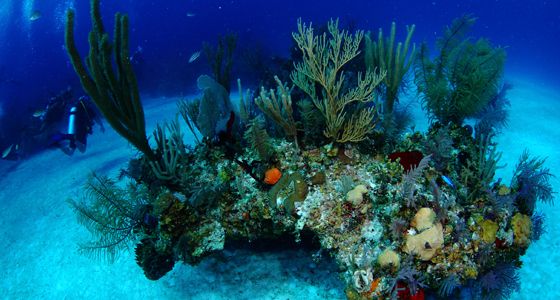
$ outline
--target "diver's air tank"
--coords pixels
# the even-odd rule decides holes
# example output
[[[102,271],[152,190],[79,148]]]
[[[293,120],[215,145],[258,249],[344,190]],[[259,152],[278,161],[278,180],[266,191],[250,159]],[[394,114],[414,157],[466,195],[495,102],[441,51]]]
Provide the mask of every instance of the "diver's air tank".
[[[75,133],[76,135],[76,128],[75,123],[76,121],[77,107],[72,107],[70,111],[69,121],[68,126],[68,134],[74,135]]]

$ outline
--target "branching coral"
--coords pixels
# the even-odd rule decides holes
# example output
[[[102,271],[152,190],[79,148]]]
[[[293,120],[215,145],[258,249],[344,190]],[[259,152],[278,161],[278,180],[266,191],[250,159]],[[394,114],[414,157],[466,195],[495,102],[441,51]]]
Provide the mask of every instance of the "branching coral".
[[[144,217],[149,211],[146,192],[136,186],[130,186],[128,191],[118,187],[115,182],[107,178],[93,174],[85,186],[85,197],[80,201],[70,200],[69,203],[77,214],[79,222],[87,228],[98,240],[93,242],[80,245],[80,250],[85,253],[98,257],[103,257],[109,261],[113,261],[121,251],[129,248],[131,242],[135,241],[135,234],[133,232],[148,224],[144,224]]]
[[[476,124],[476,131],[488,135],[495,133],[499,133],[502,129],[506,127],[508,123],[509,112],[508,110],[510,103],[507,97],[507,92],[512,89],[512,85],[506,82],[501,87],[498,93],[491,99],[486,107],[479,113],[475,116],[478,120]]]
[[[329,37],[325,34],[321,36],[315,36],[313,28],[298,20],[298,32],[293,33],[292,35],[303,55],[303,61],[294,65],[295,70],[291,73],[291,78],[295,85],[309,95],[317,109],[321,112],[326,124],[324,135],[333,141],[341,143],[362,141],[373,129],[374,125],[375,110],[373,106],[373,95],[376,87],[386,75],[385,70],[378,74],[368,70],[364,77],[359,73],[356,87],[344,92],[345,77],[342,68],[359,54],[359,46],[363,37],[363,31],[356,32],[353,36],[347,32],[338,28],[338,21],[331,20],[328,24]],[[353,104],[361,104],[366,107],[353,110],[349,107]],[[321,94],[317,93],[318,89]]]
[[[468,15],[455,20],[451,26],[446,29],[443,37],[439,38],[437,43],[440,53],[434,60],[430,60],[430,56],[426,45],[421,46],[416,66],[415,77],[419,92],[423,95],[424,106],[433,118],[435,118],[444,124],[451,122],[461,125],[465,118],[475,116],[483,110],[497,93],[499,83],[503,70],[505,59],[505,51],[500,48],[495,48],[486,40],[480,39],[473,43],[464,37],[476,19]]]
[[[401,195],[405,198],[407,207],[412,207],[416,206],[416,202],[414,197],[414,193],[416,190],[416,183],[420,178],[425,168],[428,167],[431,158],[431,154],[427,156],[423,157],[419,164],[411,169],[411,170],[403,175],[402,184]]]
[[[467,160],[467,166],[463,166],[461,178],[465,186],[469,186],[469,192],[465,195],[465,199],[468,203],[474,200],[482,193],[488,193],[494,177],[496,170],[505,166],[497,164],[501,158],[502,153],[497,151],[496,144],[492,142],[492,136],[486,136],[482,135],[475,138],[478,142],[477,148],[478,150],[477,157]]]
[[[185,147],[179,123],[177,117],[175,120],[169,123],[165,123],[163,126],[158,124],[153,134],[157,147],[157,152],[161,158],[157,161],[153,161],[149,162],[151,168],[158,179],[166,181],[177,182],[179,181],[178,170],[178,164],[180,156],[185,153]]]
[[[415,29],[415,25],[407,26],[407,35],[404,42],[398,42],[395,47],[396,25],[394,21],[391,25],[390,35],[384,38],[382,29],[379,28],[377,42],[372,39],[369,33],[365,35],[365,64],[372,70],[378,69],[388,71],[383,81],[385,101],[384,109],[384,121],[385,127],[391,123],[394,104],[397,99],[398,93],[405,76],[415,59],[416,51],[416,47],[413,43],[409,54],[409,49],[411,45],[411,39]]]
[[[549,181],[552,176],[549,169],[544,167],[545,159],[543,158],[535,157],[531,158],[528,151],[524,151],[517,164],[512,178],[511,187],[517,192],[517,196],[515,202],[521,212],[530,215],[532,215],[536,205],[536,201],[539,200],[545,203],[553,203],[553,195],[552,186]]]
[[[259,159],[264,162],[268,162],[271,158],[273,154],[273,149],[270,143],[270,138],[264,126],[264,119],[261,117],[257,117],[250,121],[249,125],[244,135],[245,138],[249,143],[251,147],[258,155]]]
[[[224,36],[219,36],[217,44],[215,48],[207,43],[203,43],[203,51],[209,63],[210,63],[215,80],[222,86],[223,86],[228,93],[230,92],[231,76],[231,72],[233,64],[233,55],[237,42],[237,37],[234,33],[229,33]]]
[[[291,90],[286,84],[282,83],[278,77],[274,76],[277,86],[276,91],[272,90],[268,91],[263,87],[261,87],[260,95],[255,98],[255,102],[260,109],[271,119],[284,130],[285,134],[293,139],[297,147],[298,144],[297,137],[297,127],[293,112],[291,94],[290,96]]]
[[[482,288],[483,296],[486,299],[508,299],[512,292],[519,290],[520,284],[517,272],[517,268],[510,264],[501,264],[482,276],[479,280],[480,287]]]
[[[72,64],[79,77],[83,88],[95,103],[109,123],[115,130],[151,160],[158,159],[150,147],[146,135],[144,113],[139,94],[137,82],[129,59],[128,40],[128,16],[116,13],[115,20],[114,41],[111,43],[102,23],[99,6],[99,0],[91,0],[91,8],[92,30],[89,35],[90,52],[86,60],[86,67],[82,62],[74,40],[74,11],[68,9],[65,33],[65,45]],[[114,63],[112,61],[112,54],[114,54]],[[116,71],[112,68],[116,65]]]

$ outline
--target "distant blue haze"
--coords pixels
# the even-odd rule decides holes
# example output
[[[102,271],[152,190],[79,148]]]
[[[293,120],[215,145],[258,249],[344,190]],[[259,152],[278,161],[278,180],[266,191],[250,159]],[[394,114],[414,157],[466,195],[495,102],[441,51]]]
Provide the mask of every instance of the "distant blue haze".
[[[404,34],[406,24],[416,24],[415,42],[433,43],[443,27],[462,14],[471,13],[479,18],[472,33],[473,37],[486,37],[496,45],[506,46],[508,54],[507,71],[510,76],[523,76],[554,87],[560,85],[560,57],[558,50],[560,43],[560,1],[517,1],[511,0],[481,1],[384,1],[362,0],[348,1],[290,0],[276,1],[248,0],[227,1],[209,0],[172,0],[158,1],[136,0],[110,1],[106,0],[101,3],[107,31],[112,30],[113,16],[117,10],[129,14],[131,26],[131,52],[140,46],[143,50],[143,60],[136,68],[143,92],[152,95],[174,95],[195,93],[195,78],[209,71],[203,55],[195,63],[187,64],[192,53],[200,50],[203,42],[215,42],[218,35],[233,32],[238,34],[238,54],[248,48],[259,47],[271,56],[276,55],[288,56],[292,44],[291,34],[299,17],[320,26],[330,18],[340,18],[342,25],[354,24],[356,28],[375,31],[380,27],[387,29],[391,21],[397,21],[399,34]],[[76,39],[84,57],[87,53],[87,33],[90,27],[89,1],[53,0],[0,0],[0,128],[0,146],[9,143],[10,134],[22,128],[34,109],[45,104],[49,97],[68,86],[73,86],[76,96],[82,93],[78,80],[67,58],[63,44],[65,9],[73,6],[77,12]],[[35,21],[28,20],[33,11],[41,12],[41,18]],[[242,63],[234,71],[234,77],[243,76]],[[188,18],[187,13],[195,15]]]

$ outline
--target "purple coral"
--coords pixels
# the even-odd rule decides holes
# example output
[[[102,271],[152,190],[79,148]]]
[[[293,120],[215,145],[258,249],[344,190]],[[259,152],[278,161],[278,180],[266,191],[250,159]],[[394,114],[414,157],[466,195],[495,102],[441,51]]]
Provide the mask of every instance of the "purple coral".
[[[443,297],[447,297],[451,296],[456,289],[460,287],[460,281],[459,277],[455,274],[451,274],[451,275],[445,278],[441,283],[439,287],[438,294]]]
[[[409,290],[411,295],[415,295],[419,289],[424,288],[427,286],[424,282],[425,278],[425,274],[421,273],[412,266],[411,265],[411,261],[407,260],[404,264],[405,264],[398,272],[395,278],[390,281],[390,284],[393,295],[397,295],[399,288],[398,286],[399,282],[406,284]]]
[[[533,214],[537,199],[545,203],[553,204],[553,190],[549,180],[553,176],[550,172],[549,169],[544,167],[544,164],[546,159],[537,157],[530,158],[528,151],[525,150],[521,156],[515,170],[511,185],[517,192],[517,196],[515,201],[517,206],[521,212],[531,216]]]
[[[534,241],[539,240],[542,235],[542,234],[546,233],[545,222],[545,215],[541,212],[536,212],[532,215],[531,219],[532,225],[532,229],[531,240]]]
[[[517,272],[517,268],[511,264],[500,264],[479,278],[479,284],[486,299],[508,299],[512,292],[519,290],[520,284],[519,278]]]
[[[409,223],[405,220],[402,218],[397,218],[392,221],[390,228],[390,233],[394,240],[398,240],[402,237],[404,232],[407,228]]]

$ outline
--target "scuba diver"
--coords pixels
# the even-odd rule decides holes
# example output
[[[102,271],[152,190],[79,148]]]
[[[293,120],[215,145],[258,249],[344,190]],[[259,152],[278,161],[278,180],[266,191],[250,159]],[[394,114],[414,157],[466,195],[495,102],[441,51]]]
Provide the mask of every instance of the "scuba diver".
[[[93,126],[95,123],[99,124],[102,132],[104,132],[104,128],[98,113],[94,105],[89,100],[86,96],[81,96],[78,100],[70,109],[68,119],[68,126],[67,133],[60,133],[54,134],[51,138],[51,146],[54,146],[62,150],[65,154],[70,155],[74,154],[76,147],[82,154],[87,149],[87,136],[93,133]]]

